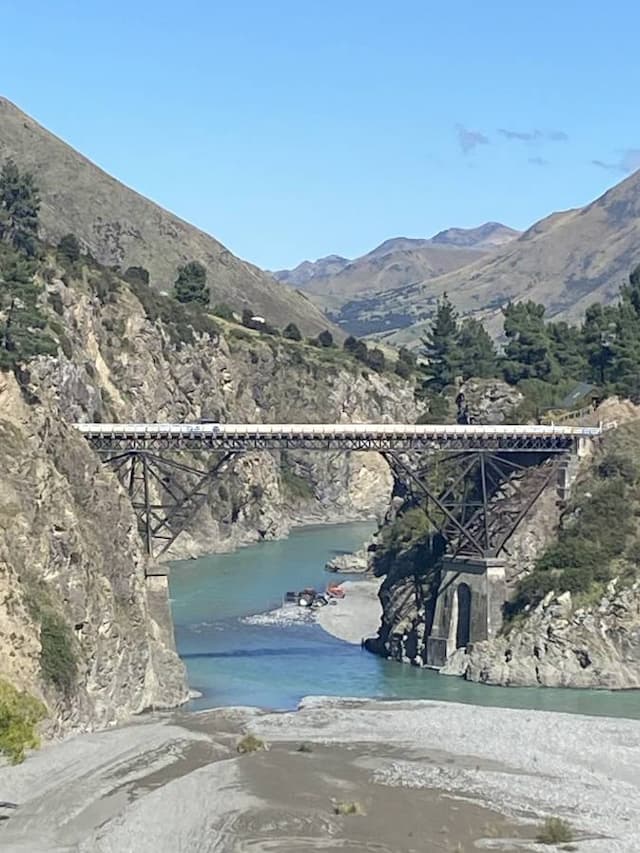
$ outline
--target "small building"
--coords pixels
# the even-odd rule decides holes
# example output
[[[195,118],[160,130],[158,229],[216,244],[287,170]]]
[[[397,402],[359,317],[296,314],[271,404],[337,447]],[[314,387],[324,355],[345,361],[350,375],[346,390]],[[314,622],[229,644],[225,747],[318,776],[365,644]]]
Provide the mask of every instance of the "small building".
[[[567,410],[578,408],[582,408],[593,404],[599,397],[597,386],[584,382],[580,382],[575,386],[555,408]]]

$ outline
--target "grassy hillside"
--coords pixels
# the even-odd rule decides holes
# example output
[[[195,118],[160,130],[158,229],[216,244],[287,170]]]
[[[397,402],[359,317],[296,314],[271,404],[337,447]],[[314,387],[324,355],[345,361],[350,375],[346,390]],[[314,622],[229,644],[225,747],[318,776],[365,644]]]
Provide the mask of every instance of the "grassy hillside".
[[[537,223],[519,237],[495,252],[468,265],[435,278],[429,276],[378,295],[353,301],[350,307],[351,317],[394,316],[400,320],[388,340],[395,344],[408,344],[420,337],[440,295],[447,292],[461,313],[479,316],[493,334],[499,334],[502,320],[501,308],[510,301],[529,299],[547,306],[547,317],[574,322],[579,320],[588,306],[595,301],[612,302],[626,273],[640,262],[640,170],[584,208],[553,214]]]
[[[33,171],[42,199],[40,218],[41,234],[46,241],[55,244],[66,233],[74,233],[83,245],[100,263],[125,269],[130,266],[143,266],[150,272],[152,287],[166,292],[173,286],[178,267],[192,260],[200,261],[207,269],[212,304],[226,302],[238,311],[247,306],[281,326],[285,319],[294,322],[306,333],[315,334],[331,324],[307,298],[277,281],[256,267],[236,257],[214,238],[170,213],[117,181],[41,126],[6,99],[0,98],[0,162],[12,157],[21,169]]]

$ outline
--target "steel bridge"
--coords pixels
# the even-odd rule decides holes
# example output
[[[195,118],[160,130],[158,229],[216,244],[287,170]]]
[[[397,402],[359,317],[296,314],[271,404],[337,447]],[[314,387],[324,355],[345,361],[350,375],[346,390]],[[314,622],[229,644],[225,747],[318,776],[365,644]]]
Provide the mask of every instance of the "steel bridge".
[[[311,424],[125,423],[118,424],[80,423],[75,426],[104,461],[113,468],[130,495],[148,555],[162,556],[206,501],[210,484],[223,473],[238,454],[263,451],[377,451],[383,455],[404,492],[424,502],[428,515],[443,537],[449,556],[496,557],[540,495],[552,483],[571,454],[580,453],[585,444],[599,438],[606,427],[554,425]],[[537,470],[532,484],[504,508],[505,485],[512,498],[533,467]],[[210,457],[210,463],[197,466],[184,459],[184,453]],[[439,465],[440,483],[434,482],[433,471]]]

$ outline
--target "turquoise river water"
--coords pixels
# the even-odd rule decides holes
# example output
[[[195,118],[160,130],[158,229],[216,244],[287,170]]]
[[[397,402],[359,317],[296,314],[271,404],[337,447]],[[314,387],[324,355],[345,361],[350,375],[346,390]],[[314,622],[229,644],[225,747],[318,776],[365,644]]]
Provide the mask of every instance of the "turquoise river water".
[[[314,623],[257,624],[246,617],[280,608],[285,591],[310,586],[323,589],[330,576],[324,570],[325,561],[339,553],[356,550],[373,531],[372,523],[359,523],[298,528],[287,539],[257,544],[232,553],[173,563],[170,578],[172,606],[178,650],[187,667],[190,687],[203,695],[190,703],[194,710],[226,705],[248,705],[281,710],[295,708],[301,698],[308,695],[445,700],[485,705],[640,718],[640,692],[579,691],[544,688],[499,688],[480,685],[375,657],[356,646],[334,639]]]

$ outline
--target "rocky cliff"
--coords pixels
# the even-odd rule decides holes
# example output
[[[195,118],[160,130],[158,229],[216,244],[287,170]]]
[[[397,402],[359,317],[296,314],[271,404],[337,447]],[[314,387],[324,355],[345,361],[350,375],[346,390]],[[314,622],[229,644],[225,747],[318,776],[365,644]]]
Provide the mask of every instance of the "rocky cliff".
[[[411,384],[390,373],[380,374],[362,369],[362,365],[336,348],[323,348],[254,332],[216,318],[194,332],[191,317],[182,315],[178,303],[151,295],[145,287],[132,289],[124,282],[99,270],[85,270],[82,277],[65,274],[53,263],[42,272],[49,300],[56,306],[65,332],[64,347],[57,358],[41,358],[30,366],[28,384],[32,391],[54,400],[67,420],[166,422],[194,421],[202,417],[229,422],[346,422],[414,420],[418,414]],[[387,465],[378,454],[278,454],[256,453],[237,457],[226,477],[212,484],[207,501],[195,522],[179,537],[170,555],[175,557],[232,548],[252,540],[283,535],[294,522],[370,517],[384,512],[392,484]]]
[[[582,460],[568,505],[559,502],[555,487],[546,488],[509,543],[505,552],[509,619],[499,637],[457,650],[440,672],[480,682],[508,686],[556,686],[622,689],[640,687],[640,575],[638,510],[640,495],[640,470],[637,463],[640,444],[640,425],[637,408],[627,404],[603,404],[602,415],[630,421],[607,434],[592,456]],[[378,572],[386,575],[380,593],[384,616],[378,636],[368,643],[372,652],[422,666],[434,599],[439,583],[439,553],[429,545],[432,532],[421,508],[406,509],[398,499],[395,513],[381,532],[376,560]]]
[[[0,675],[17,687],[42,698],[49,708],[52,732],[106,726],[147,708],[175,706],[186,699],[183,668],[175,652],[167,599],[153,595],[153,588],[145,578],[145,559],[129,501],[79,435],[62,420],[54,403],[27,404],[13,374],[0,374],[0,642],[2,649]]]
[[[443,674],[461,675],[471,681],[508,686],[533,686],[617,689],[640,688],[640,580],[624,586],[617,577],[611,581],[602,597],[591,607],[576,607],[570,592],[559,593],[551,592],[538,604],[530,615],[495,640],[476,644],[468,652],[459,649],[442,670]]]
[[[114,473],[102,465],[70,423],[76,421],[189,421],[203,417],[234,422],[390,421],[417,418],[412,386],[395,375],[371,372],[337,348],[323,348],[258,333],[186,308],[141,284],[131,285],[98,265],[60,263],[51,252],[41,260],[36,277],[48,331],[57,342],[57,354],[36,356],[12,373],[3,374],[0,389],[0,462],[3,472],[0,491],[0,640],[7,651],[0,661],[0,676],[45,700],[57,731],[95,728],[124,718],[144,708],[176,705],[185,699],[183,671],[174,649],[166,595],[159,578],[145,578],[146,561],[129,498]],[[254,454],[239,456],[224,477],[212,483],[205,504],[176,541],[170,557],[229,549],[253,540],[283,535],[294,523],[368,517],[384,511],[393,482],[385,462],[376,454]],[[194,461],[204,466],[211,461],[203,455]]]

